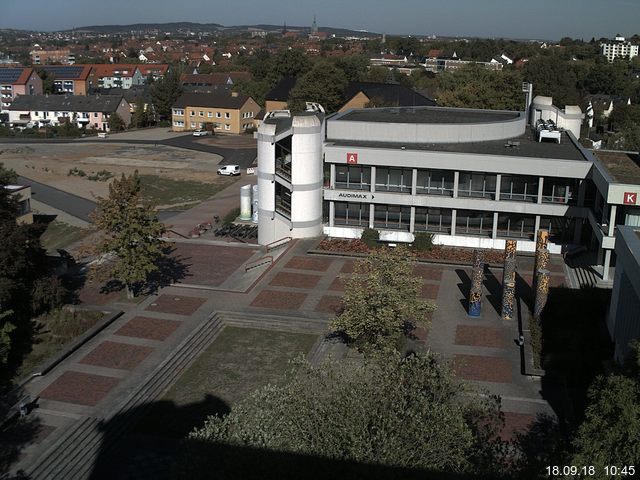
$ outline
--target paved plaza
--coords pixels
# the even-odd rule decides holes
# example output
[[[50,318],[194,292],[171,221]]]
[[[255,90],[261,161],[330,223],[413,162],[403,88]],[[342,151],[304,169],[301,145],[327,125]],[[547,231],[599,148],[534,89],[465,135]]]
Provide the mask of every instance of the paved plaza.
[[[245,272],[245,266],[266,254],[259,247],[240,244],[202,244],[184,241],[177,244],[175,254],[187,265],[184,277],[175,284],[164,288],[137,304],[130,304],[124,314],[48,374],[29,383],[26,388],[33,397],[39,397],[38,407],[34,412],[43,426],[36,442],[25,450],[22,465],[27,465],[48,450],[53,452],[66,431],[87,418],[109,418],[141,384],[154,375],[159,366],[177,354],[195,333],[209,324],[245,326],[298,332],[309,331],[321,337],[333,317],[341,311],[345,282],[353,271],[354,260],[346,257],[313,255],[306,252],[316,246],[316,241],[292,241],[275,255],[274,263]],[[414,273],[423,279],[422,296],[437,307],[430,317],[430,325],[417,327],[412,339],[419,348],[429,348],[451,362],[457,374],[488,393],[500,395],[507,425],[502,436],[508,438],[534,421],[538,414],[554,414],[541,393],[540,379],[521,375],[521,351],[515,340],[519,335],[518,320],[503,321],[498,314],[501,285],[501,269],[487,269],[482,310],[480,318],[471,318],[466,313],[471,267],[420,263],[415,266]],[[525,299],[530,296],[531,258],[523,257],[519,262],[519,294]],[[552,257],[552,284],[559,285],[565,282],[561,257]],[[81,298],[97,304],[109,303],[111,296],[94,293]],[[183,370],[190,363],[184,360]]]

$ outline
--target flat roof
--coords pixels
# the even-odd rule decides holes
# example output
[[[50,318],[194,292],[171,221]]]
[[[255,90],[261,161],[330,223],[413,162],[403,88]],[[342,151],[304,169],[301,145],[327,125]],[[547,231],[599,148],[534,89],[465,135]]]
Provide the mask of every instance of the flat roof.
[[[332,144],[338,146],[355,146],[401,150],[403,146],[407,150],[422,150],[444,152],[498,155],[533,158],[552,158],[565,160],[586,161],[580,150],[571,140],[566,133],[562,132],[560,145],[552,141],[536,142],[535,133],[529,128],[523,135],[505,140],[495,140],[480,142],[456,143],[438,143],[410,144],[387,142],[375,142],[336,140],[327,139],[327,144]],[[509,146],[510,142],[519,142],[518,146]]]
[[[360,109],[348,111],[341,115],[334,116],[331,120],[338,121],[348,121],[394,123],[455,124],[493,123],[519,119],[522,112],[517,112],[451,108],[439,107],[389,107],[383,108]]]
[[[596,150],[593,153],[608,172],[612,178],[614,182],[628,184],[640,184],[640,155],[637,153],[617,151],[608,151]]]

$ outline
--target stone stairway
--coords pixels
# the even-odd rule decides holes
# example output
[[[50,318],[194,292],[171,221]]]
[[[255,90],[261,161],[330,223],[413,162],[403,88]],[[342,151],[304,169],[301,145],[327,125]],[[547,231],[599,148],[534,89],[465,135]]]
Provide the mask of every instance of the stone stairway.
[[[144,413],[144,406],[149,404],[162,395],[192,363],[198,356],[218,335],[223,327],[223,322],[215,313],[188,336],[153,372],[146,381],[135,387],[117,407],[105,419],[89,417],[79,420],[62,434],[38,459],[34,464],[22,467],[32,480],[84,480],[90,477],[98,455],[105,455],[116,445],[118,440]],[[108,424],[108,432],[104,429]]]
[[[325,318],[318,316],[301,317],[237,312],[224,312],[218,311],[218,315],[225,325],[238,327],[282,331],[294,333],[303,333],[320,334],[327,333],[329,321]]]
[[[571,285],[574,288],[585,288],[594,287],[598,284],[599,276],[592,267],[594,260],[590,254],[585,253],[572,257],[567,257],[566,262],[566,268]]]

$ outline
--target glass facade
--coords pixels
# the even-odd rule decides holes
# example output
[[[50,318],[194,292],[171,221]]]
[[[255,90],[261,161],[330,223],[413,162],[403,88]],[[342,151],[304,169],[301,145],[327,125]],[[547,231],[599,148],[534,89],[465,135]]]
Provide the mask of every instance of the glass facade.
[[[577,183],[574,179],[556,178],[548,177],[550,178],[544,178],[543,185],[543,192],[542,203],[550,203],[574,205],[577,203]]]
[[[414,228],[416,232],[427,231],[425,232],[442,233],[449,234],[451,231],[452,213],[452,209],[434,208],[426,208],[416,207],[415,212],[415,217]]]
[[[401,230],[409,231],[411,211],[410,207],[390,205],[374,205],[374,228]]]
[[[369,214],[370,208],[369,204],[344,202],[334,202],[334,225],[348,225],[368,227],[369,223]]]
[[[497,235],[498,237],[505,238],[533,239],[535,226],[535,216],[531,215],[525,215],[514,213],[500,213],[498,216]]]
[[[417,172],[416,194],[439,195],[452,196],[454,188],[454,171],[434,170],[428,170],[418,169]]]
[[[335,188],[340,189],[370,190],[371,184],[371,167],[365,166],[335,165]]]
[[[412,185],[412,177],[413,169],[407,168],[381,168],[379,166],[376,170],[376,191],[382,191],[406,193],[411,193]]]
[[[539,181],[538,177],[528,176],[519,176],[503,175],[501,178],[501,187],[500,200],[537,202],[538,196],[538,185]]]
[[[493,213],[484,211],[462,210],[458,209],[456,215],[456,235],[478,235],[490,237],[492,236],[493,226]]]
[[[489,174],[466,172],[460,172],[458,186],[458,197],[470,197],[494,199],[496,191],[496,174]]]

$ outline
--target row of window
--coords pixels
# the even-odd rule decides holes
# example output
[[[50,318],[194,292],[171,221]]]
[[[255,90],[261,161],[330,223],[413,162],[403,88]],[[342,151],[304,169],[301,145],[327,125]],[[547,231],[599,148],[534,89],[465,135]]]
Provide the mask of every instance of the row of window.
[[[501,200],[538,202],[539,177],[530,176],[501,175],[499,196]],[[497,174],[469,172],[460,172],[458,182],[458,197],[466,197],[495,199],[497,195]],[[416,194],[454,196],[454,171],[430,170],[418,169],[416,176]],[[379,192],[393,192],[410,194],[412,191],[413,175],[414,170],[410,168],[397,168],[377,167],[375,177],[375,190]],[[371,191],[371,167],[362,166],[335,165],[335,188],[340,189],[362,190]],[[543,184],[542,199],[543,203],[556,203],[571,204],[577,184],[575,179],[555,178],[545,178]]]
[[[370,212],[373,207],[373,227],[377,229],[387,229],[409,231],[411,220],[411,208],[406,206],[382,205],[375,205],[345,202],[334,202],[334,225],[338,226],[343,225],[363,227],[369,227]],[[466,235],[492,237],[495,218],[493,212],[466,210],[456,209],[455,235]],[[440,208],[427,208],[415,207],[414,232],[428,232],[438,234],[450,234],[452,230],[453,209]],[[533,239],[536,217],[532,215],[525,215],[517,213],[499,213],[496,228],[497,237],[504,238],[510,238]],[[540,228],[548,229],[554,242],[567,242],[573,233],[573,220],[565,217],[540,217]]]
[[[40,112],[35,111],[37,112],[33,112],[34,116],[37,117],[42,116],[44,118],[48,118],[50,113],[52,117],[69,117],[71,112],[50,112],[44,111],[40,116]],[[89,118],[89,113],[81,113],[77,115],[80,118]],[[93,112],[92,115],[95,119],[99,116],[98,112]]]

